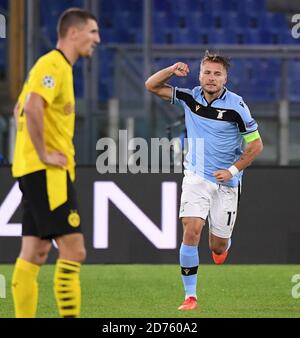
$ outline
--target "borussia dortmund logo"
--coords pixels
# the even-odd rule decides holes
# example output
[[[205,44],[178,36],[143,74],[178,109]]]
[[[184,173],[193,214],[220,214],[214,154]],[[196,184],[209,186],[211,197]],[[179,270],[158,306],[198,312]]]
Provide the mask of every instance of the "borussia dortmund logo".
[[[48,75],[44,77],[42,82],[44,87],[48,88],[49,89],[53,88],[55,86],[55,82],[53,77],[49,75]]]
[[[79,227],[80,223],[80,217],[77,210],[71,210],[69,215],[68,218],[68,222],[71,227],[75,228]]]
[[[74,105],[71,103],[69,103],[65,105],[64,108],[64,112],[67,116],[68,115],[74,112]]]

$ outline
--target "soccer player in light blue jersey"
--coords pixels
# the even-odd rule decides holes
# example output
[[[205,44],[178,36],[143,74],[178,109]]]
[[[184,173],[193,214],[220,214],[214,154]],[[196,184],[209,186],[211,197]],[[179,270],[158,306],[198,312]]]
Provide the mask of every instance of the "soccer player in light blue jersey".
[[[231,243],[231,237],[237,213],[241,179],[244,169],[249,166],[263,149],[263,145],[258,131],[258,127],[242,97],[228,90],[225,86],[230,65],[227,59],[219,55],[211,54],[207,51],[201,61],[199,79],[200,85],[191,90],[173,87],[165,83],[173,76],[184,77],[188,75],[189,69],[187,64],[180,62],[161,70],[150,77],[146,82],[146,88],[151,92],[166,100],[183,108],[185,113],[185,121],[188,139],[188,152],[184,163],[185,167],[181,198],[180,215],[183,225],[183,240],[180,250],[180,263],[183,283],[185,291],[185,300],[178,310],[192,310],[197,308],[197,298],[196,289],[199,260],[198,247],[202,230],[207,218],[209,223],[209,244],[215,264],[222,264],[226,259]],[[243,150],[243,141],[245,146]]]

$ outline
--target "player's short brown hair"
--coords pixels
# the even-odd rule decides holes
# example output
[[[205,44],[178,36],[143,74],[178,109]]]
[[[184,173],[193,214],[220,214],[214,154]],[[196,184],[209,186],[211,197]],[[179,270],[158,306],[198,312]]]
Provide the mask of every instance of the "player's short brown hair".
[[[73,26],[77,26],[81,24],[86,24],[89,19],[93,20],[97,22],[97,18],[90,12],[86,10],[79,8],[69,8],[62,13],[58,21],[57,28],[57,33],[59,38],[64,38],[66,35],[69,28]]]
[[[207,49],[205,53],[205,54],[201,61],[201,66],[206,62],[212,62],[222,64],[228,73],[230,67],[230,63],[229,59],[225,57],[215,53],[210,53]]]

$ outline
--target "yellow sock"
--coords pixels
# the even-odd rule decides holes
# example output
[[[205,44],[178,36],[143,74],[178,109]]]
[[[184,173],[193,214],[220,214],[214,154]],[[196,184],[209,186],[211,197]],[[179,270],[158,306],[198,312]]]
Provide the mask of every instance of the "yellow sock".
[[[80,313],[81,299],[81,292],[79,275],[80,271],[80,263],[72,261],[58,259],[56,263],[55,273],[54,278],[54,291],[59,313],[61,317],[79,317]]]
[[[18,257],[15,267],[12,280],[12,291],[16,318],[34,318],[36,314],[38,298],[38,286],[37,279],[40,268],[39,266],[28,262]]]

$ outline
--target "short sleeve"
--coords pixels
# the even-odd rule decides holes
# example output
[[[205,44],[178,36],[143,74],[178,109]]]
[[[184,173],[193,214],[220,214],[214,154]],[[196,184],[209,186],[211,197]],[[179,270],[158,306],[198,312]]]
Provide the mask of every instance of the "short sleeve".
[[[55,64],[44,59],[40,59],[37,63],[33,68],[29,76],[28,83],[28,92],[33,92],[41,96],[46,101],[48,105],[52,104],[59,91],[61,80],[61,75]]]
[[[172,95],[171,104],[177,105],[178,106],[184,108],[184,104],[185,104],[184,100],[180,99],[180,93],[184,93],[192,95],[192,91],[188,89],[184,88],[172,87]]]
[[[241,100],[239,104],[238,112],[242,119],[243,120],[244,128],[243,132],[241,132],[242,135],[246,135],[254,132],[258,129],[258,125],[254,118],[252,117],[249,109],[247,105]]]

